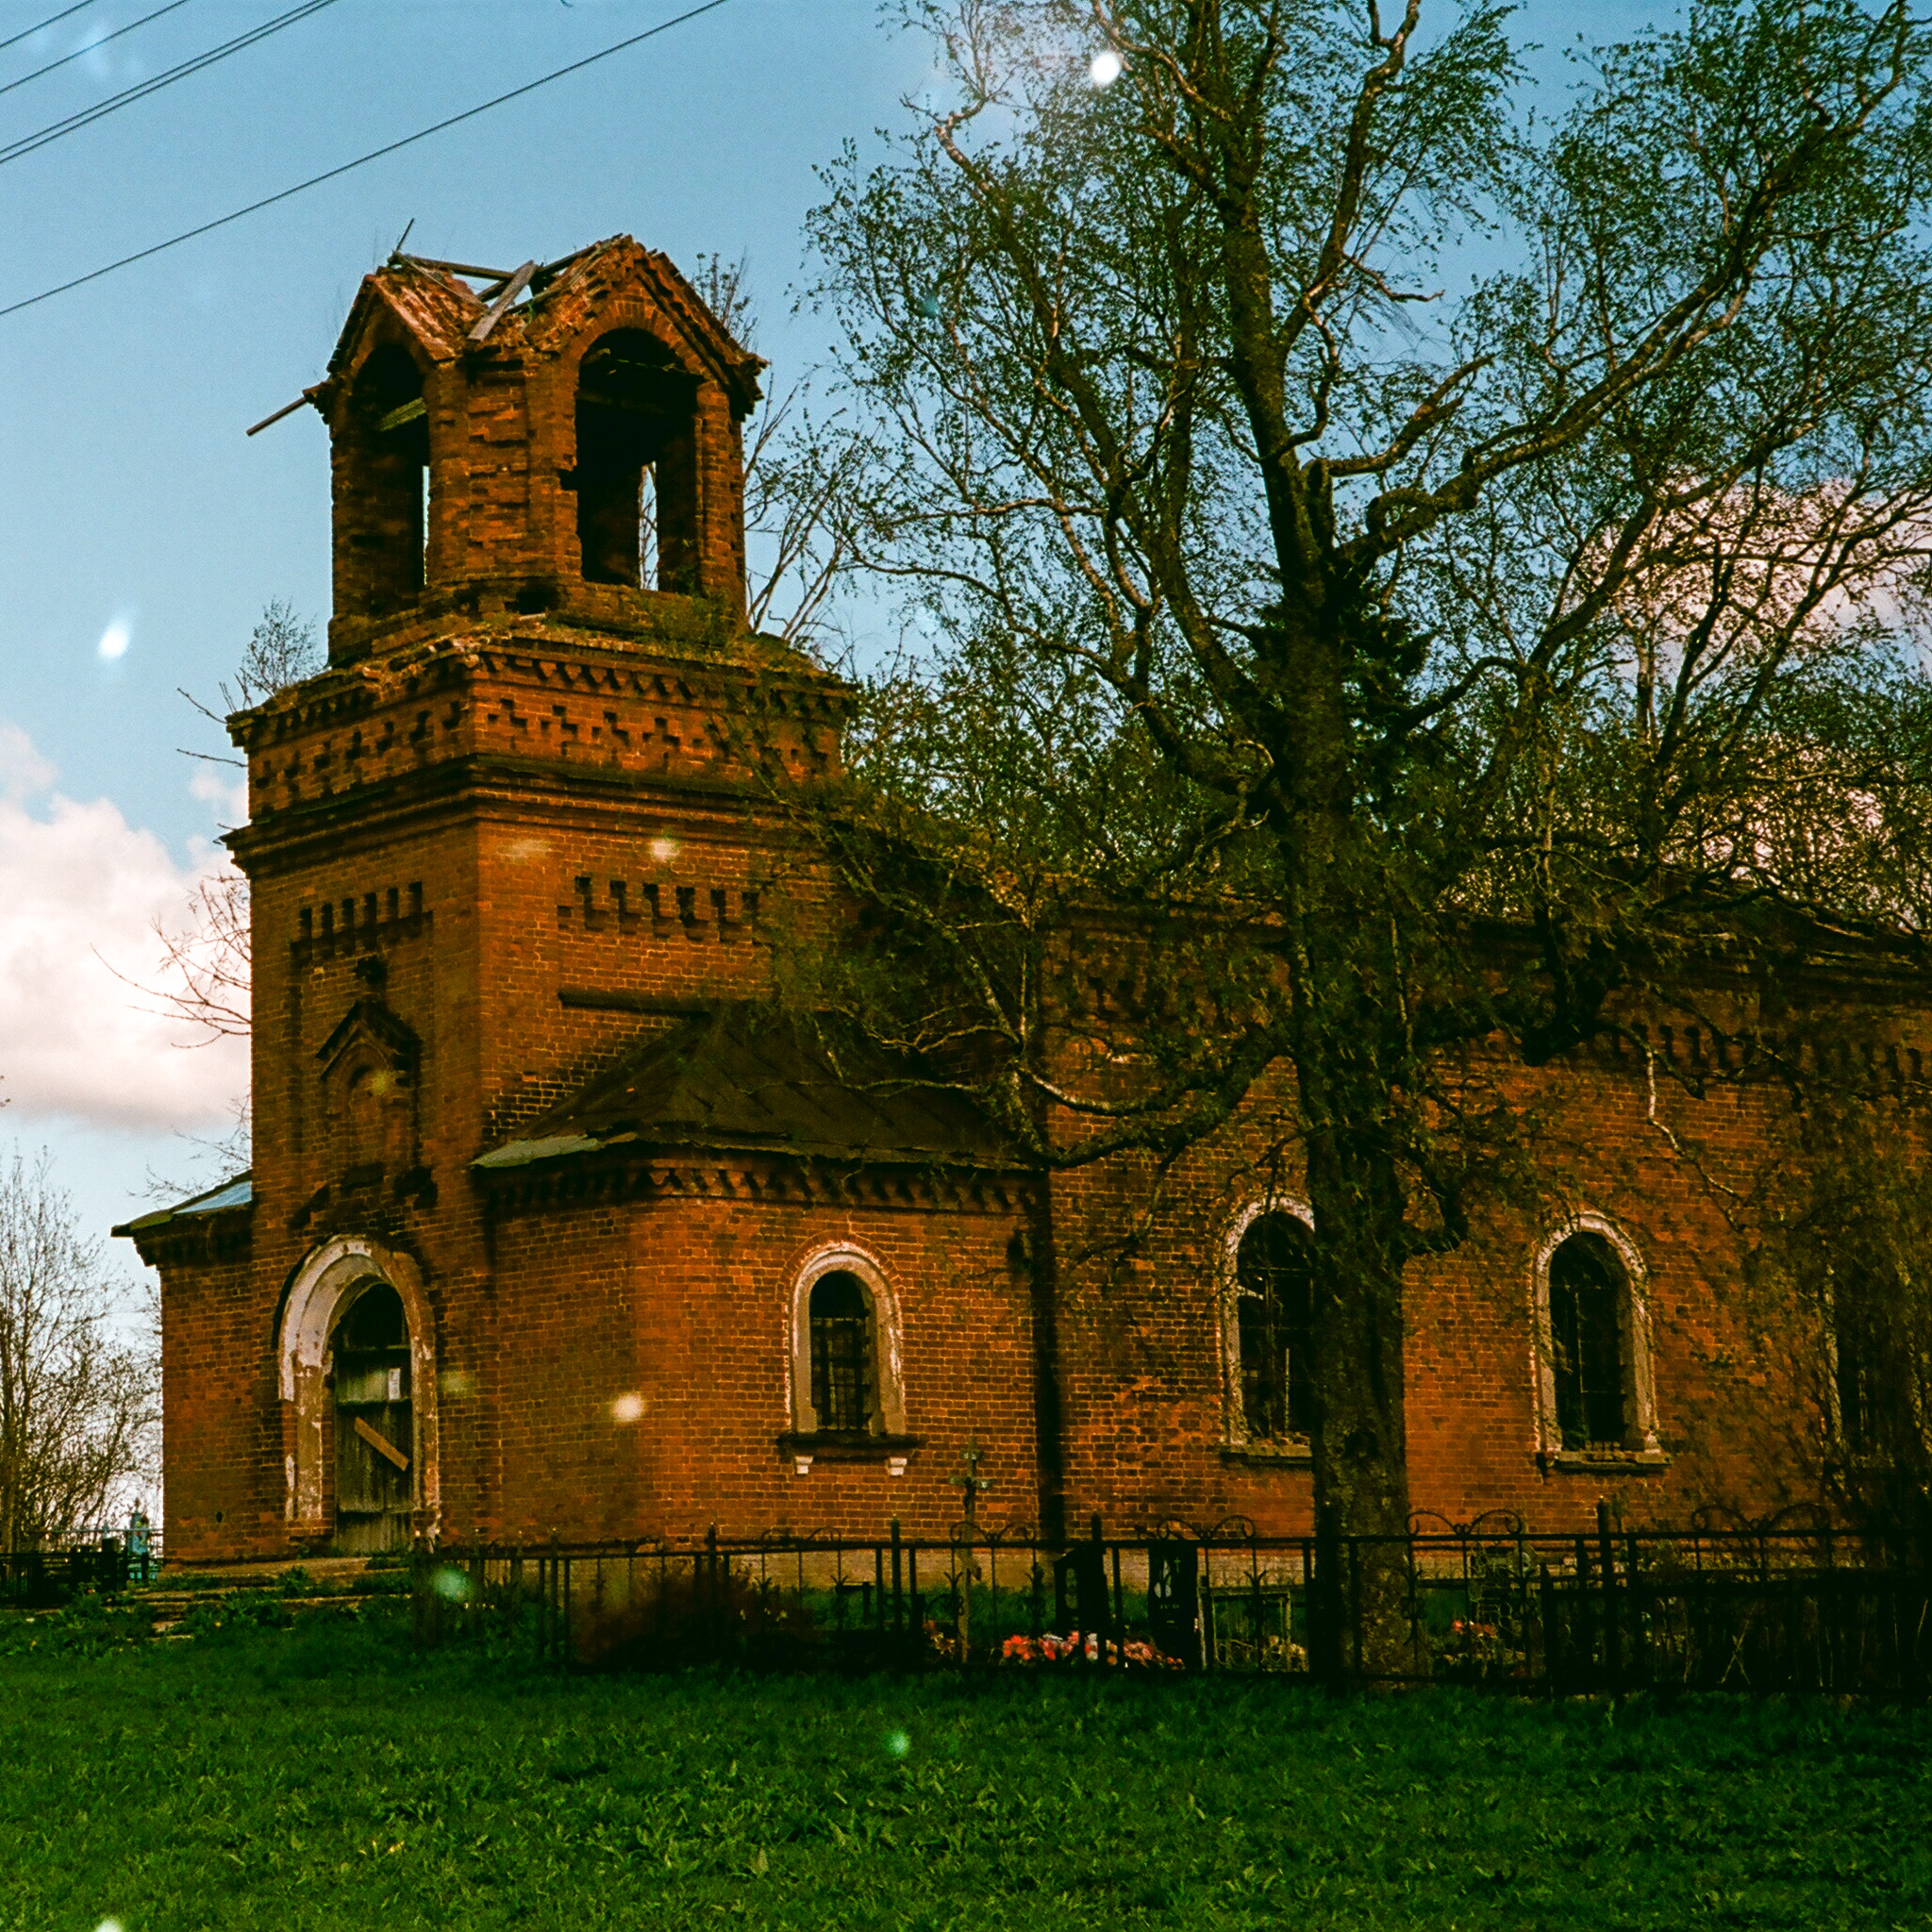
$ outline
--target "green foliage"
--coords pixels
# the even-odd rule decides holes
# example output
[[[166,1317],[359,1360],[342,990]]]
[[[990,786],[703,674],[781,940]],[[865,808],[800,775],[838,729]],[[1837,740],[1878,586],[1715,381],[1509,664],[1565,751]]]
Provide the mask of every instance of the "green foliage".
[[[809,222],[864,475],[846,523],[857,562],[901,590],[924,659],[871,687],[823,840],[836,875],[871,916],[854,958],[800,976],[800,996],[944,1059],[1042,1165],[1145,1153],[1151,1173],[1266,1095],[1257,1129],[1314,1209],[1313,1448],[1317,1501],[1362,1531],[1405,1524],[1400,1301],[1409,1262],[1463,1240],[1475,1196],[1530,1162],[1535,1128],[1494,1079],[1673,1009],[1708,1028],[1695,970],[1786,966],[1825,931],[1894,951],[1932,927],[1932,765],[1924,561],[1932,521],[1932,366],[1914,349],[1932,312],[1932,32],[1898,0],[1700,0],[1620,44],[1579,50],[1576,85],[1552,118],[1533,112],[1501,7],[1376,8],[1316,0],[903,0],[937,57],[933,101],[869,164],[848,148]],[[1121,71],[1096,87],[1088,61],[1105,45]]]
[[[1441,1049],[1477,1041],[1543,1057],[1605,1025],[1620,987],[1669,1001],[1684,947],[1719,929],[1735,947],[1790,933],[1756,915],[1775,905],[1887,933],[1932,920],[1921,559],[1932,508],[1932,375],[1909,355],[1932,301],[1925,29],[1897,8],[1718,0],[1587,58],[1569,110],[1539,123],[1497,8],[1364,31],[1354,6],[908,0],[951,88],[870,170],[848,151],[810,223],[850,401],[874,436],[859,560],[902,589],[927,654],[868,688],[835,862],[921,972],[853,980],[846,996],[909,1038],[974,1032],[1016,1083],[1085,1115],[1059,1153],[1198,1137],[1275,1061],[1297,1074],[1303,1137],[1377,1127],[1408,1189],[1457,1178],[1424,1115],[1442,1103]],[[1135,1041],[1149,1071],[1131,1103],[1041,1064],[1038,982],[1048,940],[1103,906],[1157,928],[1140,974],[1194,997]],[[1528,939],[1507,984],[1480,914],[1511,921]],[[1212,921],[1214,941],[1191,951],[1161,920],[1182,909]],[[1107,40],[1126,62],[1110,90],[1090,84],[1086,55]]]
[[[1932,1392],[1932,1287],[1924,1259],[1932,1250],[1932,1168],[1902,1156],[1895,1121],[1849,1082],[1852,1092],[1812,1094],[1804,1125],[1805,1178],[1795,1187],[1784,1174],[1766,1174],[1757,1212],[1763,1233],[1752,1274],[1758,1320],[1775,1334],[1809,1430],[1799,1447],[1801,1463],[1817,1480],[1820,1502],[1896,1560],[1932,1560],[1932,1449],[1924,1425]]]
[[[532,1669],[524,1651],[411,1657],[401,1625],[317,1623],[89,1658],[13,1655],[1,1661],[0,1928],[90,1927],[111,1916],[130,1932],[208,1925],[295,1932],[527,1924],[890,1928],[1275,1927],[1676,1928],[1694,1924],[1824,1928],[1923,1924],[1932,1908],[1932,1861],[1917,1827],[1932,1796],[1932,1728],[1924,1715],[1772,1703],[1547,1709],[1448,1693],[1342,1702],[1265,1684],[931,1678],[861,1681],[560,1677]]]
[[[124,1597],[103,1597],[92,1589],[77,1592],[57,1607],[0,1618],[0,1657],[25,1658],[34,1657],[96,1657],[109,1651],[129,1650],[148,1640],[150,1623],[142,1606]]]

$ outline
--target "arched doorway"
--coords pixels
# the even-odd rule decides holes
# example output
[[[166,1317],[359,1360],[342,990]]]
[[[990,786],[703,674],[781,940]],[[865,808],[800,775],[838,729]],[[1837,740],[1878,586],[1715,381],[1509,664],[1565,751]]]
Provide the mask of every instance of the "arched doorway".
[[[374,1492],[379,1507],[357,1515],[390,1517],[394,1507],[415,1510],[412,1524],[405,1514],[404,1530],[435,1536],[441,1519],[436,1323],[419,1271],[410,1257],[360,1235],[336,1235],[318,1245],[292,1274],[276,1324],[277,1375],[284,1409],[287,1518],[292,1537],[307,1548],[337,1541],[340,1526],[328,1506],[330,1490],[342,1496],[339,1445],[330,1437],[354,1436],[401,1477],[406,1505],[393,1505],[393,1489]],[[363,1358],[363,1371],[383,1377],[356,1383],[367,1395],[348,1399],[346,1413],[338,1413],[337,1348],[343,1343],[342,1359]],[[357,1414],[410,1461],[407,1473],[375,1450],[355,1429]],[[362,1319],[370,1324],[366,1333],[355,1318],[357,1307],[379,1289],[389,1299],[373,1303]],[[394,1403],[390,1394],[391,1371],[399,1373]],[[378,1419],[375,1410],[394,1410],[401,1402],[402,1412]],[[394,1524],[384,1524],[383,1534],[395,1536]]]
[[[335,1547],[343,1554],[364,1554],[405,1548],[409,1544],[416,1487],[410,1340],[402,1299],[387,1282],[370,1281],[349,1299],[331,1337],[336,1461]]]

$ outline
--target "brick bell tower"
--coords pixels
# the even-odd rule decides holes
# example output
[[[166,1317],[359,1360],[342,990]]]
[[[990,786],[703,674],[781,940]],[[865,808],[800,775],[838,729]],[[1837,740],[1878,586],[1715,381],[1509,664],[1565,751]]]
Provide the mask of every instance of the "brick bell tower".
[[[364,279],[323,382],[308,392],[332,439],[334,601],[326,672],[228,722],[248,766],[250,821],[230,841],[252,888],[255,1161],[251,1188],[214,1209],[151,1217],[135,1232],[165,1275],[170,1549],[391,1548],[414,1533],[474,1533],[493,1522],[504,1459],[554,1447],[520,1407],[513,1358],[542,1349],[541,1315],[507,1338],[498,1322],[489,1212],[472,1162],[682,1012],[758,992],[765,980],[769,822],[748,757],[824,772],[836,761],[843,687],[785,644],[746,631],[741,422],[758,397],[758,369],[667,259],[622,237],[493,284],[452,265],[399,257]],[[747,755],[741,725],[757,691],[760,749]]]
[[[331,428],[334,514],[331,664],[356,663],[408,628],[449,615],[567,613],[608,627],[648,625],[664,608],[627,591],[696,595],[724,618],[742,621],[744,561],[741,421],[758,399],[760,360],[738,346],[666,258],[620,237],[541,270],[525,269],[484,298],[447,267],[402,258],[364,280],[323,383],[308,394]]]

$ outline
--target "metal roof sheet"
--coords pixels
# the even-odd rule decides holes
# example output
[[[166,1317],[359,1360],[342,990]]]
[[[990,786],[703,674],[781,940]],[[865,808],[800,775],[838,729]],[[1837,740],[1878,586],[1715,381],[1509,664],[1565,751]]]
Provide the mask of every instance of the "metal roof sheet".
[[[912,1061],[858,1041],[833,1042],[814,1027],[745,1003],[716,1008],[641,1042],[624,1060],[545,1115],[515,1140],[480,1157],[473,1165],[483,1171],[508,1169],[626,1144],[672,1149],[773,1153],[801,1158],[928,1163],[1010,1172],[1021,1164],[1010,1145],[970,1100]]]
[[[253,1199],[252,1174],[244,1172],[212,1190],[169,1208],[158,1209],[114,1227],[111,1232],[116,1238],[153,1229],[178,1219],[208,1215],[250,1206]]]

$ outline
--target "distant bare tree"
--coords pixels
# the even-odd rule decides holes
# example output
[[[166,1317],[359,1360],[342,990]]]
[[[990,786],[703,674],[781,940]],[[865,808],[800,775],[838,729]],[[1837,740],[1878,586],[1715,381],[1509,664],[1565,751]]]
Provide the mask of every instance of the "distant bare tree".
[[[158,1354],[152,1341],[128,1341],[116,1330],[114,1284],[104,1269],[99,1242],[81,1238],[71,1200],[52,1180],[50,1158],[44,1152],[31,1162],[17,1151],[0,1173],[0,1549],[34,1548],[63,1527],[97,1524],[127,1500],[136,1483],[153,1481],[158,1467]]]
[[[176,1130],[173,1138],[182,1145],[178,1164],[172,1160],[166,1170],[148,1165],[141,1193],[158,1207],[176,1205],[192,1199],[231,1180],[249,1170],[252,1160],[252,1105],[245,1094],[230,1104],[230,1125],[223,1133],[197,1135]]]
[[[223,1036],[246,1037],[250,1031],[249,891],[246,876],[229,870],[201,881],[188,901],[188,924],[175,929],[157,920],[154,930],[163,949],[163,988],[143,990],[160,1002],[160,1010],[200,1030],[183,1044],[203,1044]]]
[[[832,593],[853,560],[852,518],[861,469],[861,449],[839,412],[824,419],[811,413],[808,379],[801,378],[761,404],[746,426],[744,478],[748,621],[755,631],[774,630],[788,642],[800,643],[822,632]],[[749,280],[748,256],[730,263],[721,254],[698,255],[693,284],[718,321],[743,348],[756,350],[759,316]]]
[[[189,899],[187,922],[176,928],[158,920],[153,928],[162,949],[161,986],[137,986],[165,1014],[195,1029],[185,1044],[204,1044],[222,1037],[246,1037],[250,1031],[249,893],[246,877],[231,870],[202,880]],[[185,690],[180,692],[203,716],[222,724],[234,711],[252,708],[325,667],[313,621],[298,615],[286,599],[271,599],[253,631],[232,679],[219,683],[220,710]],[[241,761],[191,753],[210,762],[237,763]]]

